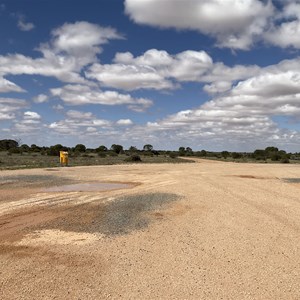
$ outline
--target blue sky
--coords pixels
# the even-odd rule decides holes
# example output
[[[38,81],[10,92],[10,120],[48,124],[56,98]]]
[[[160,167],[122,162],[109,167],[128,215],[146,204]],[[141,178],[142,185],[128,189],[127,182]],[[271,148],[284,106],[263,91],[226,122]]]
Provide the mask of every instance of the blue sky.
[[[271,145],[290,151],[300,151],[300,60],[299,56],[300,40],[300,0],[274,0],[237,0],[88,0],[84,1],[72,0],[57,1],[41,0],[0,0],[0,138],[15,138],[26,144],[51,145],[60,143],[71,147],[81,142],[90,147],[109,146],[114,143],[141,148],[145,144],[150,143],[157,149],[177,149],[181,146],[210,150],[251,151]]]

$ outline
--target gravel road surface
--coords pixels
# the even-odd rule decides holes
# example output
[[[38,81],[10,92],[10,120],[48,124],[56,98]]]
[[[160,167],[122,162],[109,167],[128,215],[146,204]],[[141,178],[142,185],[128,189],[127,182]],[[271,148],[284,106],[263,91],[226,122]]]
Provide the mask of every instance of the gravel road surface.
[[[144,164],[0,171],[0,300],[22,299],[296,299],[300,299],[300,170],[299,165],[224,163],[198,159],[196,163],[178,164]],[[92,182],[125,183],[127,188],[102,191],[45,192],[45,189],[55,186]]]

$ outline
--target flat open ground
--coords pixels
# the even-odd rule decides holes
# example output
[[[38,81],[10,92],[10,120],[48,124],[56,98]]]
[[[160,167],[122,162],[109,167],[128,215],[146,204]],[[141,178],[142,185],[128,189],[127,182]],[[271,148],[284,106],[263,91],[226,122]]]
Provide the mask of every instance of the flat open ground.
[[[0,299],[201,299],[300,299],[300,182],[300,169],[299,165],[239,164],[199,160],[193,164],[145,164],[4,171],[0,172]],[[65,184],[93,182],[102,182],[129,183],[128,188],[97,192],[43,192],[49,187]]]

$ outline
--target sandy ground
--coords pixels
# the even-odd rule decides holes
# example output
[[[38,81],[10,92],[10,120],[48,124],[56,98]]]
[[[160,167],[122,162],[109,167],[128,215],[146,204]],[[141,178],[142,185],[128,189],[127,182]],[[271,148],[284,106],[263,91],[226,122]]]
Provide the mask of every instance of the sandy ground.
[[[194,164],[150,164],[64,168],[53,171],[45,169],[6,171],[0,172],[0,299],[203,299],[300,299],[300,183],[288,183],[283,178],[300,178],[300,165],[238,164],[199,160]],[[65,192],[45,193],[44,188],[58,184],[74,182],[98,182],[132,182],[130,188],[103,192]]]

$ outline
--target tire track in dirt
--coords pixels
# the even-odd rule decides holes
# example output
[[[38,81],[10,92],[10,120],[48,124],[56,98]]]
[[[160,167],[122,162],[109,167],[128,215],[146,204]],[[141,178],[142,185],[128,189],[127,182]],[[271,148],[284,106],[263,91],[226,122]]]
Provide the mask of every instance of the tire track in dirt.
[[[297,224],[296,220],[292,221],[289,214],[289,217],[284,215],[282,210],[274,209],[265,203],[264,201],[258,202],[259,196],[256,200],[251,200],[250,198],[245,196],[244,193],[236,191],[236,187],[234,192],[229,186],[224,187],[223,185],[219,184],[214,180],[206,178],[206,182],[216,189],[221,190],[224,195],[230,196],[224,199],[234,199],[238,203],[240,202],[252,207],[253,208],[258,211],[262,214],[283,225],[283,226],[287,226],[291,229],[296,233],[299,233],[300,228]],[[257,195],[261,194],[262,187],[260,186],[256,188],[251,184],[243,183],[247,188],[248,193],[250,188]],[[274,199],[282,194],[273,191],[268,189],[264,190],[274,195]],[[296,200],[298,204],[299,203],[298,199],[287,197],[287,199],[294,201]],[[263,215],[261,218],[263,219]]]

